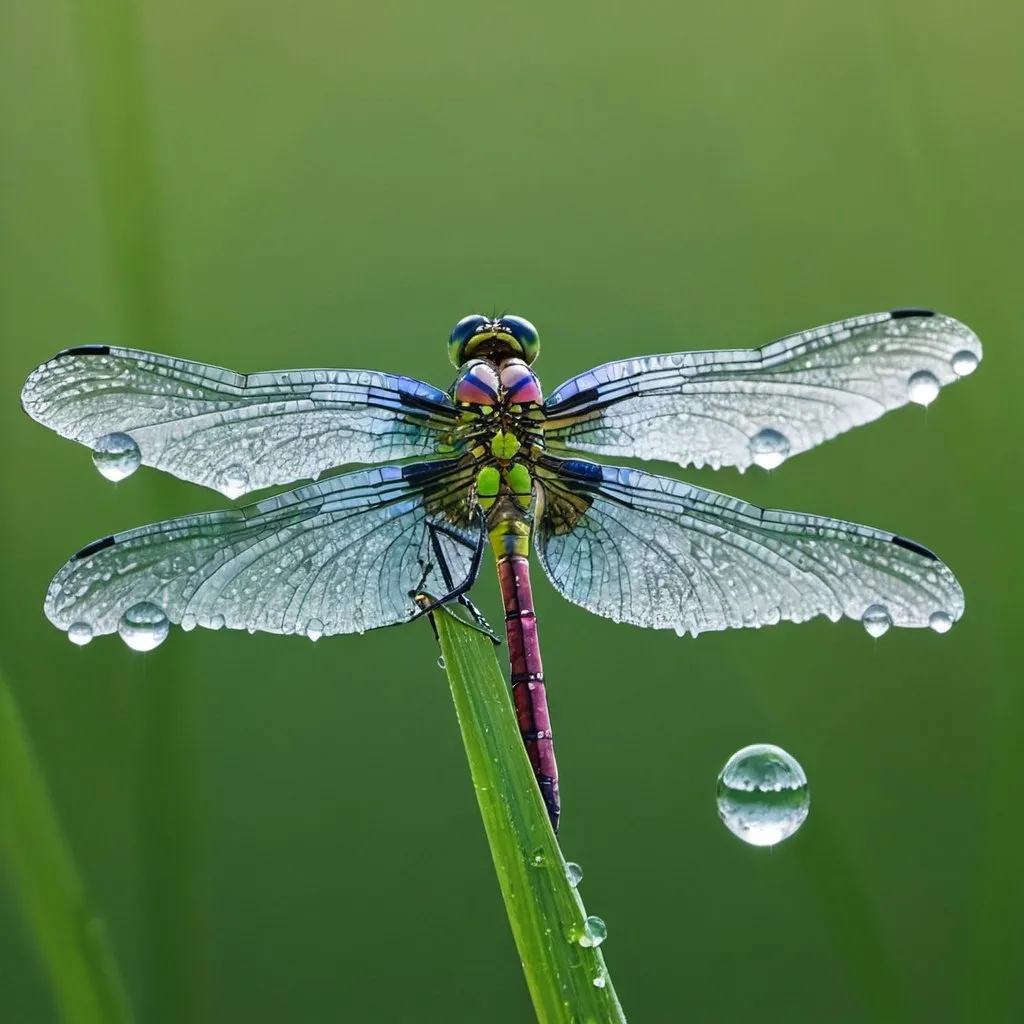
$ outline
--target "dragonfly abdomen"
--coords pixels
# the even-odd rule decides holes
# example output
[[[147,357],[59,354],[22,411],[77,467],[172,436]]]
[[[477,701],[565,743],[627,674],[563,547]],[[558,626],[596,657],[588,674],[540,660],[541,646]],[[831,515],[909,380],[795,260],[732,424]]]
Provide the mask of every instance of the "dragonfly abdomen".
[[[557,832],[560,810],[557,770],[529,571],[528,556],[524,553],[506,552],[499,555],[497,564],[499,579],[505,611],[507,641],[510,661],[512,692],[521,735],[553,827]]]

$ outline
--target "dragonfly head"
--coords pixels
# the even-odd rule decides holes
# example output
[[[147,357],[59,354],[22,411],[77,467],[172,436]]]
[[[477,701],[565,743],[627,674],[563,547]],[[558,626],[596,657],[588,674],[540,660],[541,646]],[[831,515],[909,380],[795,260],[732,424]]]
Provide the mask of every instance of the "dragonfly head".
[[[514,357],[522,358],[527,364],[532,364],[539,353],[539,336],[535,327],[527,319],[514,315],[504,315],[498,318],[489,318],[480,314],[473,314],[462,319],[455,325],[449,340],[449,356],[454,366],[460,367],[469,359],[475,357],[497,362]]]

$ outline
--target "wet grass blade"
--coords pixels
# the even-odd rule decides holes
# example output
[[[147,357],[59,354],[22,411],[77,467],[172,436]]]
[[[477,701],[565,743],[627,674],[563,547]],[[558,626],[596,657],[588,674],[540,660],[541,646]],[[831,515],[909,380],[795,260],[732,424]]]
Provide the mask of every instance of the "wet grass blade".
[[[49,975],[61,1017],[68,1024],[127,1024],[132,1018],[129,1002],[100,919],[91,909],[37,765],[12,693],[0,676],[0,840],[43,964]]]
[[[566,878],[564,861],[552,829],[521,740],[508,688],[497,664],[490,639],[444,610],[435,615],[438,637],[471,770],[471,774],[504,901],[538,1020],[544,1024],[625,1022],[625,1018],[599,948],[579,945],[587,915],[580,897]]]

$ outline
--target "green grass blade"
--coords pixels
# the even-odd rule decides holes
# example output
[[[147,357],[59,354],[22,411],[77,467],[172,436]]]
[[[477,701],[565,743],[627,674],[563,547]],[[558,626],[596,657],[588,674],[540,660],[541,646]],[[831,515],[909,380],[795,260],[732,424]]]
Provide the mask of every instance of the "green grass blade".
[[[508,689],[496,661],[490,639],[443,610],[435,616],[439,641],[454,700],[475,789],[505,905],[537,1016],[541,1024],[601,1024],[626,1021],[599,949],[578,944],[586,914],[579,893],[566,881],[564,861],[523,746]]]
[[[0,676],[0,839],[42,960],[48,972],[62,1019],[70,1024],[127,1024],[132,1018],[129,1002],[100,919],[91,909],[37,765],[12,693]]]

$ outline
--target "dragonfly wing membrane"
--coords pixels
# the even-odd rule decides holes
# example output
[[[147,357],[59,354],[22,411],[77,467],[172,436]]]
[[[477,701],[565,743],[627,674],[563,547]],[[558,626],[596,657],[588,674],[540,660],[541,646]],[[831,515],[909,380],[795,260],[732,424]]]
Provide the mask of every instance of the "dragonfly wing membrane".
[[[399,467],[385,467],[348,473],[246,506],[167,521],[109,537],[86,547],[67,562],[51,583],[44,609],[52,622],[65,630],[75,623],[89,624],[93,634],[113,633],[124,611],[141,602],[155,603],[173,623],[288,633],[334,634],[357,632],[408,620],[419,610],[413,595],[422,591],[438,599],[470,584],[476,575],[484,545],[483,527],[465,501],[470,476],[454,459]]]
[[[679,353],[607,363],[568,381],[548,396],[545,430],[549,449],[572,448],[604,455],[668,460],[684,465],[734,466],[743,469],[755,462],[769,469],[783,460],[911,401],[928,404],[942,387],[973,371],[981,360],[982,348],[975,334],[960,321],[924,310],[905,310],[855,317],[782,338],[759,349]]]
[[[438,453],[440,435],[454,423],[455,412],[445,392],[411,378],[360,370],[298,370],[244,375],[209,365],[136,350],[106,346],[89,346],[65,351],[31,373],[21,395],[28,415],[62,435],[90,446],[112,433],[128,434],[140,448],[142,463],[235,497],[265,487],[312,478],[331,468],[353,462],[374,463]]]
[[[679,634],[805,620],[817,616],[861,618],[871,605],[881,605],[894,626],[934,626],[933,614],[944,614],[943,625],[961,617],[964,605],[963,592],[950,570],[927,550],[896,535],[830,518],[764,509],[750,503],[660,476],[576,460],[549,460],[539,475],[544,504],[537,530],[537,552],[548,577],[564,597],[600,615],[645,627],[675,629]]]

